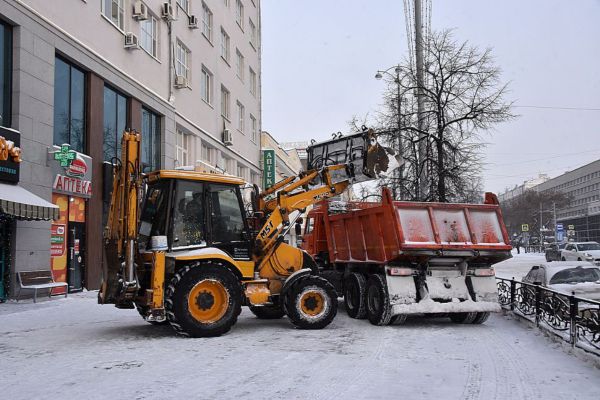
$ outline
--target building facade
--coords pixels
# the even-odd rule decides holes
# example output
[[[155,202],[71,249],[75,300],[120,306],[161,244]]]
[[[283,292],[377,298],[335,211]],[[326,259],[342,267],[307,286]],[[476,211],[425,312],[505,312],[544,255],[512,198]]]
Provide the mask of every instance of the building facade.
[[[102,253],[102,228],[110,192],[110,162],[119,156],[121,132],[126,128],[135,129],[142,134],[142,166],[145,171],[194,164],[198,160],[254,182],[260,182],[261,87],[260,0],[52,0],[0,0],[0,47],[2,127],[17,135],[22,153],[18,180],[7,183],[27,191],[52,205],[39,209],[35,215],[18,215],[2,203],[0,218],[9,221],[0,238],[8,249],[2,256],[3,286],[15,288],[16,271],[52,268],[55,279],[69,282],[71,290],[98,288],[100,280]],[[9,190],[2,186],[0,197],[8,197]]]

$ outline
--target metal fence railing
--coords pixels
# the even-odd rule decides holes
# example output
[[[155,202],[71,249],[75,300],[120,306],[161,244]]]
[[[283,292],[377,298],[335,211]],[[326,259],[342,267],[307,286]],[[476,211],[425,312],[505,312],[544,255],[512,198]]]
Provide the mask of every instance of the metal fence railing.
[[[521,282],[514,279],[497,278],[499,301],[502,307],[534,323],[539,327],[548,331],[568,342],[574,347],[578,347],[590,352],[600,355],[600,302],[589,300],[573,295],[569,295],[537,285]]]

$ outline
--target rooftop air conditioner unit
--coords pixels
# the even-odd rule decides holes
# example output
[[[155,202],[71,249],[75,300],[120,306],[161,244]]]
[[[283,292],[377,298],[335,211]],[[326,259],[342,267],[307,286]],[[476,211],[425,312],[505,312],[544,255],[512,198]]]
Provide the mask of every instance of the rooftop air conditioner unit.
[[[173,7],[170,3],[166,2],[162,4],[162,11],[161,15],[165,20],[170,21],[174,20],[174,14]]]
[[[223,143],[227,146],[232,146],[233,144],[233,140],[232,135],[229,129],[224,129],[223,132]]]
[[[148,9],[146,5],[141,1],[137,0],[134,4],[133,9],[133,15],[132,13],[133,18],[139,21],[147,20],[148,18]]]
[[[187,79],[185,76],[181,75],[177,75],[175,79],[175,87],[178,88],[183,88],[187,87],[188,84]]]
[[[198,18],[194,15],[190,15],[188,18],[188,27],[191,29],[198,29]]]
[[[128,33],[125,33],[124,42],[124,47],[127,49],[133,50],[135,49],[139,49],[139,44],[138,37],[134,34],[130,32],[126,32]]]

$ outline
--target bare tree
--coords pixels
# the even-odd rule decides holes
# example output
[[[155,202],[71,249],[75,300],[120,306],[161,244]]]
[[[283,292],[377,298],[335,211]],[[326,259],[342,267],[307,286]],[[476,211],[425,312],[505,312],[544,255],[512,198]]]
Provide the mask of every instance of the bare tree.
[[[480,50],[466,42],[459,43],[453,37],[450,30],[439,33],[433,33],[425,50],[423,99],[424,111],[420,116],[417,112],[417,101],[416,97],[417,83],[416,70],[408,59],[404,61],[397,79],[390,78],[388,88],[384,96],[384,108],[378,118],[379,130],[390,132],[381,139],[391,146],[399,148],[405,161],[404,170],[398,175],[387,179],[381,183],[390,186],[405,199],[431,201],[468,201],[481,187],[481,152],[484,145],[480,135],[491,130],[495,125],[513,118],[511,111],[512,102],[506,101],[507,85],[500,80],[500,70],[494,63],[490,49]],[[424,170],[428,184],[428,193],[419,193],[419,178]],[[426,155],[421,159],[418,149],[421,140],[426,141]],[[418,124],[419,117],[423,122]]]

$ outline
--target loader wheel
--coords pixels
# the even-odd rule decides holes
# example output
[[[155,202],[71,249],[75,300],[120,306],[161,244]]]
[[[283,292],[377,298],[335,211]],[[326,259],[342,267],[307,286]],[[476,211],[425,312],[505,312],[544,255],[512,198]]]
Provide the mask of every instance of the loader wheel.
[[[352,318],[357,319],[363,319],[367,317],[366,296],[366,279],[363,274],[355,273],[351,273],[346,277],[344,284],[344,302],[347,314]]]
[[[250,306],[250,311],[259,319],[279,319],[285,316],[284,311],[278,306]]]
[[[180,334],[192,337],[207,337],[218,336],[228,332],[236,322],[241,309],[241,288],[238,278],[224,266],[213,262],[204,262],[185,267],[174,275],[167,289],[165,305],[167,313],[167,318],[174,329]]]
[[[297,328],[304,329],[322,329],[331,323],[337,313],[337,294],[333,286],[326,279],[319,277],[310,275],[300,279],[291,286],[285,295],[285,309],[290,320]]]
[[[147,310],[148,312],[148,307],[138,306],[136,303],[136,308],[141,317],[147,322],[151,324],[152,325],[164,325],[168,324],[168,320],[166,319],[163,321],[150,321],[146,320]]]
[[[460,313],[453,313],[449,314],[449,318],[455,323],[463,324],[467,324],[474,323],[475,320],[478,314],[479,313],[473,312],[464,312]]]
[[[473,321],[472,324],[483,324],[489,318],[490,314],[490,312],[478,312],[477,315]]]
[[[390,323],[392,316],[392,308],[389,299],[387,287],[384,276],[377,274],[371,274],[367,282],[366,295],[367,293],[367,316],[371,324],[381,326],[387,325]]]

